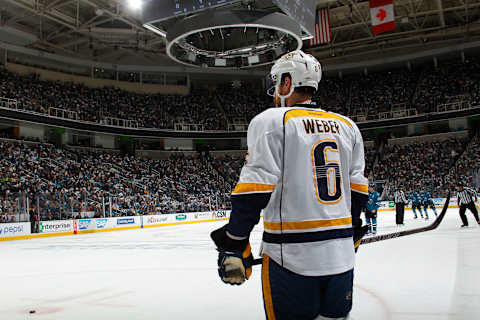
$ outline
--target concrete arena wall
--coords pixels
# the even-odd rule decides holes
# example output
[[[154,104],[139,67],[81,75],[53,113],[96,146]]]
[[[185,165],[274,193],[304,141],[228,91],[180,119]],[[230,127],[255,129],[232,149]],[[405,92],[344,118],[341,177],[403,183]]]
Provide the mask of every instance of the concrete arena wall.
[[[0,241],[19,240],[49,237],[92,233],[114,231],[170,226],[197,223],[228,220],[230,215],[230,210],[219,210],[217,211],[155,215],[106,218],[97,218],[51,221],[39,221],[39,233],[31,233],[31,226],[29,222],[19,223],[10,223],[0,224]]]
[[[137,83],[105,79],[93,78],[57,72],[23,65],[12,63],[8,63],[7,66],[8,71],[23,75],[36,74],[40,75],[42,80],[55,81],[70,82],[82,84],[88,87],[94,88],[113,87],[121,89],[126,91],[145,94],[156,94],[189,95],[190,90],[187,86],[177,85],[147,84],[149,83]]]

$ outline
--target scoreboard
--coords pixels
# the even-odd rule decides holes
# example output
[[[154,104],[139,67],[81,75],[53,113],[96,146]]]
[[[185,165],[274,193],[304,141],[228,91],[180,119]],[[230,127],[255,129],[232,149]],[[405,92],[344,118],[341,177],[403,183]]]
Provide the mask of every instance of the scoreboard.
[[[172,11],[172,16],[191,13],[200,10],[206,9],[212,7],[219,6],[236,0],[174,0],[174,7]]]
[[[240,0],[164,0],[158,1],[155,0],[148,2],[143,13],[143,22],[161,21],[176,16],[185,15],[215,7],[221,6],[233,2],[237,2]]]
[[[143,17],[143,23],[151,23],[163,21],[173,17],[191,14],[197,12],[230,4],[243,2],[241,0],[146,0],[144,9],[142,13]],[[316,0],[270,0],[272,4],[280,9],[286,14],[299,23],[305,33],[313,36],[314,32]]]
[[[273,0],[273,3],[277,5],[281,10],[296,21],[297,21],[304,31],[313,36],[315,32],[314,29],[315,22],[315,18],[316,0]]]

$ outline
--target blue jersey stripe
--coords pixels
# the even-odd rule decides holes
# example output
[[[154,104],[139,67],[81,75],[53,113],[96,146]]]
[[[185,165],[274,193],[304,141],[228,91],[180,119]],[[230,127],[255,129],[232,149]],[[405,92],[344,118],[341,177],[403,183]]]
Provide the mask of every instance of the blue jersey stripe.
[[[347,228],[343,229],[337,229],[320,231],[314,232],[292,233],[275,234],[267,232],[263,232],[263,241],[267,243],[281,244],[294,243],[303,243],[323,241],[336,239],[349,238],[353,238],[353,228]]]

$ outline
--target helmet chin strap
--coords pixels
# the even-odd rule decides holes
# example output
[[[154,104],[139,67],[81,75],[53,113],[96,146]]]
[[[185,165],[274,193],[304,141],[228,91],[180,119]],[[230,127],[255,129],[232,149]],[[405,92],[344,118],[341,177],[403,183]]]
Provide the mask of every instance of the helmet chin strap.
[[[280,98],[281,102],[281,107],[286,107],[285,102],[286,99],[290,97],[293,93],[295,88],[294,87],[292,84],[290,91],[287,95],[282,95],[279,93],[280,87],[280,82],[276,85],[275,89],[276,95]]]

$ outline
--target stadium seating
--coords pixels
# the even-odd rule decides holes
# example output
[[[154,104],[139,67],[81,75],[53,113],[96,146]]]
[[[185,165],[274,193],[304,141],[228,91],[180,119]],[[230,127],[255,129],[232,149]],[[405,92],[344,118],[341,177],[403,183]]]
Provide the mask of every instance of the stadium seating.
[[[20,208],[31,207],[40,212],[43,219],[59,219],[85,212],[96,216],[199,211],[228,206],[228,195],[237,181],[244,160],[243,156],[213,157],[207,154],[187,157],[179,153],[166,160],[152,160],[103,151],[77,151],[73,149],[59,149],[32,138],[29,143],[0,139],[0,208],[3,221],[12,219],[12,212],[18,212]],[[199,125],[204,130],[228,130],[230,124],[245,125],[256,115],[271,105],[271,98],[257,90],[218,86],[215,91],[193,90],[189,96],[148,95],[132,93],[113,88],[95,89],[76,84],[40,80],[36,75],[22,76],[0,69],[0,97],[16,100],[18,110],[48,114],[51,107],[74,112],[80,121],[103,123],[109,118],[130,119],[143,128],[176,129],[177,124],[187,123]],[[480,104],[480,65],[476,60],[464,63],[454,62],[443,63],[440,68],[427,67],[412,71],[404,69],[381,72],[369,75],[350,75],[342,79],[327,78],[323,81],[314,99],[325,109],[365,120],[377,119],[382,112],[412,108],[417,113],[431,112],[440,105],[462,103],[472,106]],[[365,149],[366,165],[365,175],[374,180],[388,181],[384,199],[391,199],[394,187],[402,183],[407,189],[425,187],[436,197],[444,196],[450,187],[446,179],[450,165],[461,155],[456,167],[457,176],[454,180],[476,181],[480,176],[479,136],[469,141],[452,139],[445,142],[416,142],[399,145],[386,145],[380,153],[376,148]]]
[[[0,140],[0,173],[2,181],[0,188],[0,206],[2,215],[8,215],[16,210],[22,194],[29,199],[29,206],[41,214],[42,219],[47,220],[67,218],[75,213],[90,212],[96,216],[111,215],[132,215],[141,213],[163,213],[208,211],[214,208],[225,207],[228,197],[225,193],[225,184],[220,182],[218,175],[212,167],[208,159],[203,157],[186,157],[181,154],[172,156],[169,160],[151,160],[108,153],[81,152],[58,149],[51,145]]]
[[[254,116],[272,105],[271,99],[262,91],[244,88],[220,87],[214,91],[194,90],[187,96],[137,94],[113,88],[90,88],[77,84],[40,80],[36,75],[22,76],[0,69],[0,97],[17,100],[19,109],[32,112],[49,113],[50,108],[73,111],[77,114],[77,120],[108,124],[108,118],[124,119],[133,121],[137,127],[147,128],[183,130],[177,126],[184,123],[197,125],[196,130],[228,130],[230,125],[247,124]],[[460,103],[467,106],[475,106],[480,102],[480,63],[475,60],[464,63],[453,61],[442,63],[438,69],[429,66],[411,71],[400,69],[373,73],[368,75],[354,74],[341,79],[329,77],[323,80],[314,99],[326,110],[336,112],[353,117],[357,122],[391,117],[390,112],[397,112],[397,116],[406,116],[439,110],[439,106]]]
[[[73,216],[110,216],[208,211],[219,208],[229,208],[229,194],[237,182],[245,157],[226,155],[217,158],[203,153],[188,157],[181,153],[173,153],[168,160],[154,160],[99,151],[93,152],[77,151],[73,149],[60,149],[47,144],[0,139],[0,221],[11,221],[17,218],[21,208],[29,207],[38,212],[43,220],[64,219]],[[385,200],[392,199],[395,186],[403,184],[407,190],[425,187],[435,197],[443,197],[453,187],[449,181],[461,180],[470,183],[478,177],[480,162],[478,151],[480,140],[478,136],[472,139],[450,139],[440,142],[427,142],[386,145],[381,153],[373,149],[366,149],[366,175],[373,181],[383,180],[388,182],[384,196]],[[451,165],[457,160],[456,176],[452,177]]]

